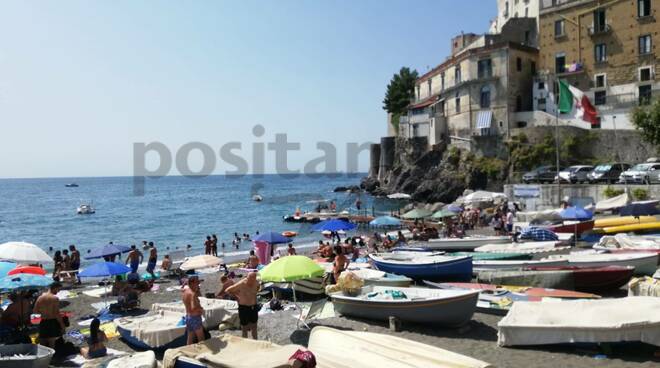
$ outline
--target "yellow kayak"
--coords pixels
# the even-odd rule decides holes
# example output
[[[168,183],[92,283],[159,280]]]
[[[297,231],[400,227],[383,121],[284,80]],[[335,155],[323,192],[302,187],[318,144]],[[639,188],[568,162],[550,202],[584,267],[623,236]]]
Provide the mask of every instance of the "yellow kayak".
[[[612,234],[632,232],[641,232],[660,231],[660,221],[655,221],[657,222],[652,222],[633,224],[619,226],[607,227],[603,228],[603,232],[606,234]]]
[[[644,223],[656,222],[657,220],[655,216],[642,216],[638,218],[631,216],[624,216],[622,217],[612,217],[606,218],[596,219],[594,223],[594,228],[600,228],[615,227],[627,225],[634,225]]]

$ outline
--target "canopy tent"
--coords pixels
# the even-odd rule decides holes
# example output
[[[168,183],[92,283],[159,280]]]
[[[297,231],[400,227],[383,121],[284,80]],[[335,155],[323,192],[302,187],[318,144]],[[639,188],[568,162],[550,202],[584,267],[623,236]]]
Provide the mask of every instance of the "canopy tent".
[[[0,261],[0,277],[3,277],[7,275],[9,271],[14,270],[12,269],[16,268],[17,264],[12,262]]]
[[[101,262],[92,265],[86,268],[79,272],[79,277],[107,277],[124,274],[131,272],[130,268],[123,264],[112,262]]]
[[[454,212],[450,211],[446,209],[442,209],[442,210],[436,212],[430,217],[434,218],[439,219],[450,217],[454,217],[458,215]]]
[[[429,217],[433,214],[431,211],[422,208],[418,208],[410,211],[404,214],[402,217],[406,219],[421,219]]]
[[[7,242],[0,245],[0,260],[2,260],[25,264],[37,264],[54,262],[47,253],[37,246],[33,244],[24,242]]]
[[[0,279],[0,292],[10,292],[22,290],[26,290],[42,288],[47,288],[53,283],[52,279],[44,276],[31,274],[22,274],[18,275],[6,276]]]
[[[22,274],[31,274],[45,276],[46,272],[43,268],[35,266],[18,266],[8,272],[7,274],[8,276]]]
[[[503,193],[484,191],[478,191],[471,193],[462,198],[462,202],[466,203],[481,202],[491,202],[497,200],[506,200],[507,196]]]

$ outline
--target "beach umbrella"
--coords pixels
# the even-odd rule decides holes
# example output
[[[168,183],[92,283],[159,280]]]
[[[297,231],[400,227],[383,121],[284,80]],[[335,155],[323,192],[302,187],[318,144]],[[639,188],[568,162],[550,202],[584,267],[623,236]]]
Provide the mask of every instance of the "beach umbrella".
[[[442,209],[442,210],[436,212],[430,217],[434,218],[439,219],[450,217],[455,217],[457,214],[454,212],[450,211],[446,209]]]
[[[352,230],[357,226],[354,224],[343,220],[335,219],[329,219],[331,220],[326,220],[318,223],[312,227],[312,231],[328,231],[335,232],[341,230],[347,231],[348,230]]]
[[[369,222],[369,225],[374,226],[400,226],[401,222],[399,219],[391,216],[380,216]]]
[[[414,209],[404,214],[402,217],[406,219],[421,219],[429,217],[433,214],[431,211],[421,208],[417,208],[419,209]]]
[[[287,237],[283,236],[282,234],[273,232],[272,231],[270,232],[263,233],[258,235],[251,240],[256,241],[261,241],[266,242],[272,244],[277,244],[288,243],[292,241]]]
[[[24,242],[7,242],[0,245],[0,260],[10,261],[18,263],[31,264],[38,264],[42,263],[53,262],[50,256],[44,251],[36,245]]]
[[[15,268],[16,268],[17,264],[12,262],[0,261],[0,277],[2,277],[6,276],[9,271]]]
[[[88,259],[94,259],[117,255],[123,253],[128,252],[132,249],[128,246],[113,244],[108,244],[103,246],[92,249],[85,258]]]
[[[403,193],[396,193],[392,194],[386,196],[390,199],[410,199],[411,197],[411,195]]]
[[[183,270],[202,269],[214,267],[221,265],[223,263],[223,259],[215,256],[209,255],[200,255],[188,258],[180,267]]]
[[[79,272],[79,277],[106,277],[125,274],[131,272],[130,268],[123,264],[112,262],[100,262],[87,267]]]
[[[46,272],[43,268],[35,266],[18,266],[8,272],[7,275],[27,274],[31,274],[45,276]]]
[[[652,216],[656,215],[660,212],[657,207],[658,201],[646,201],[642,202],[635,202],[627,205],[621,208],[619,212],[621,216],[631,216],[635,217],[646,216]]]
[[[463,208],[457,205],[451,204],[445,208],[445,209],[455,213],[459,213],[463,212]]]
[[[563,220],[575,220],[580,221],[592,219],[593,215],[590,211],[584,210],[586,209],[579,207],[575,206],[573,207],[569,207],[563,210],[559,213]]]
[[[29,274],[22,274],[18,275],[6,276],[0,279],[0,292],[10,292],[22,290],[26,290],[49,287],[53,282],[53,280],[45,276]]]

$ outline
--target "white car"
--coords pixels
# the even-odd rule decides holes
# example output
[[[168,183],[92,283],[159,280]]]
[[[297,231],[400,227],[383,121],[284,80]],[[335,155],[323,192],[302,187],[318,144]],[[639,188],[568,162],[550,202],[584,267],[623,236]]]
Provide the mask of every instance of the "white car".
[[[594,168],[593,166],[585,165],[577,165],[566,168],[559,172],[559,177],[555,176],[555,182],[560,178],[562,182],[575,183],[582,183],[588,181],[587,174],[591,172]]]
[[[658,177],[658,172],[660,172],[660,163],[642,163],[634,166],[621,174],[619,180],[621,183],[642,184],[649,184]]]

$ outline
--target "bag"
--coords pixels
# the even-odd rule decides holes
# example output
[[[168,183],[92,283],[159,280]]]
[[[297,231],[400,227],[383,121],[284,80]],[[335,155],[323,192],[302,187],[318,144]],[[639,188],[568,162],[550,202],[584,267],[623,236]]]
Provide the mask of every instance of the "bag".
[[[282,310],[283,308],[280,300],[275,298],[272,298],[269,304],[271,310],[276,311]]]

